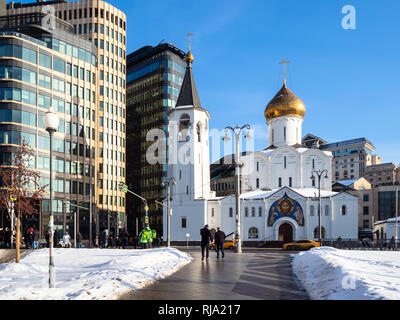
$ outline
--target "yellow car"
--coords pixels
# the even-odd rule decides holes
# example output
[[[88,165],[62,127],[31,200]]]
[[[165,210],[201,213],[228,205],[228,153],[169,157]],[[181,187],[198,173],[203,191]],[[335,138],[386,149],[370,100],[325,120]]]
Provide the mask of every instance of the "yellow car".
[[[225,239],[224,244],[224,249],[229,249],[233,250],[235,247],[235,240],[233,239]],[[212,242],[210,245],[210,249],[214,249],[215,251],[215,246],[216,248],[215,242]]]
[[[320,247],[320,243],[312,240],[299,240],[292,242],[283,244],[283,250],[308,250],[314,247]]]

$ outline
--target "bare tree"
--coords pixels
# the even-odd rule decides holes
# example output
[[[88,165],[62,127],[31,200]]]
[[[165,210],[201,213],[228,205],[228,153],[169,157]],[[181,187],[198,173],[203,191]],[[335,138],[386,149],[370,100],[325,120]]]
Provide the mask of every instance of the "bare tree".
[[[21,220],[21,216],[25,214],[33,215],[38,212],[37,207],[38,203],[43,199],[43,195],[47,186],[40,183],[41,176],[39,171],[30,166],[35,159],[35,153],[32,147],[29,146],[23,138],[19,146],[14,149],[7,164],[0,167],[0,205],[10,210],[12,205],[17,216],[16,237],[16,262],[20,263]]]

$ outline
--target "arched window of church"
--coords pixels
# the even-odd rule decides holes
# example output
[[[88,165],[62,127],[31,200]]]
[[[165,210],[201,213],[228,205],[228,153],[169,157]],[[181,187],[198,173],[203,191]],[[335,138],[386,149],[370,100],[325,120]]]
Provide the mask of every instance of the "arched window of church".
[[[329,210],[330,212],[329,206],[330,205],[325,205],[325,216],[329,216]]]
[[[272,129],[272,144],[274,144],[274,129]]]
[[[285,155],[284,157],[284,169],[288,168],[287,167],[287,159]]]
[[[258,229],[255,227],[251,227],[248,232],[248,238],[251,239],[258,239]]]
[[[256,167],[257,173],[259,170],[259,163],[257,160]]]
[[[289,187],[292,187],[292,177],[289,177]]]
[[[314,216],[315,210],[313,204],[310,208],[310,216]]]
[[[260,214],[258,214],[260,218],[261,216],[262,218],[262,207],[257,208],[260,210],[258,210],[259,212],[258,213]]]
[[[256,188],[259,188],[260,186],[259,182],[259,178],[257,178],[256,181]]]
[[[189,132],[190,124],[190,116],[187,114],[182,114],[179,121],[179,134],[178,141],[183,142],[188,141]]]
[[[284,127],[284,140],[286,143],[286,127]]]
[[[229,217],[233,217],[233,209],[231,206],[229,209]]]
[[[214,217],[215,212],[213,207],[211,210],[211,217]]]
[[[315,159],[312,159],[312,168],[315,169]]]
[[[317,226],[314,230],[314,238],[316,239],[320,238],[318,236],[319,232],[319,228]],[[322,239],[325,238],[325,228],[321,226],[321,237]]]
[[[282,179],[280,176],[278,179],[278,185],[280,189],[282,186]]]
[[[255,217],[255,207],[252,207],[252,217]]]
[[[345,205],[343,205],[341,209],[341,211],[342,215],[346,215],[347,211],[347,209]]]
[[[200,121],[197,125],[197,132],[198,138],[198,142],[201,142],[201,124]]]
[[[245,217],[248,217],[248,207],[245,207]]]
[[[315,178],[313,175],[312,180],[312,186],[315,187]]]

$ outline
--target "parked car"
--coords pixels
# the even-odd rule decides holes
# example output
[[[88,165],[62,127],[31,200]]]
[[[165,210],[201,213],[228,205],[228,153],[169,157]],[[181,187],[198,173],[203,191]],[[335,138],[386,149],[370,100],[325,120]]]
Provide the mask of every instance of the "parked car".
[[[320,247],[320,243],[312,240],[300,240],[292,242],[283,244],[282,249],[285,250],[308,250],[314,247]]]
[[[235,239],[225,239],[224,244],[224,249],[229,249],[234,250],[235,246]],[[216,250],[215,249],[215,242],[214,242],[210,244],[210,249]]]

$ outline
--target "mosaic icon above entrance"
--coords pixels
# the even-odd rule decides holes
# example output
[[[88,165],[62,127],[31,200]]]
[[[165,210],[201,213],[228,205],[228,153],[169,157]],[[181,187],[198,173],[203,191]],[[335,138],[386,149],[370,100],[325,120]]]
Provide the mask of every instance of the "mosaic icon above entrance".
[[[268,226],[272,226],[277,220],[284,217],[288,217],[294,219],[300,226],[304,226],[304,217],[302,208],[296,200],[292,199],[285,193],[282,198],[273,203],[270,208],[268,218]]]

